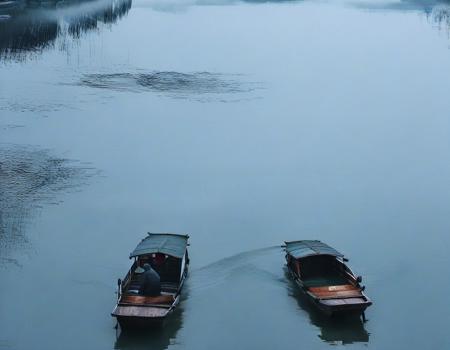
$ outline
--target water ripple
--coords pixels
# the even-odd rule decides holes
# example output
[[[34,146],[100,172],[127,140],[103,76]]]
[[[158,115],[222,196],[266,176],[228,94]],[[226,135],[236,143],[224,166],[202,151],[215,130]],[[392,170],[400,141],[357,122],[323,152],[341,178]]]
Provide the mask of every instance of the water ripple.
[[[33,217],[35,210],[46,204],[55,204],[58,198],[58,194],[73,191],[85,184],[87,179],[96,173],[95,169],[71,160],[52,156],[50,151],[31,147],[20,146],[2,145],[0,149],[0,254],[2,258],[0,264],[16,261],[10,255],[14,250],[29,245],[25,230],[29,220]]]
[[[172,97],[179,98],[188,98],[193,95],[236,94],[249,93],[262,88],[261,84],[256,82],[244,82],[237,79],[238,75],[229,75],[206,72],[184,73],[169,71],[156,71],[158,72],[143,73],[139,72],[133,73],[86,74],[79,80],[78,85],[87,87],[117,91],[138,92],[153,92],[167,94]]]

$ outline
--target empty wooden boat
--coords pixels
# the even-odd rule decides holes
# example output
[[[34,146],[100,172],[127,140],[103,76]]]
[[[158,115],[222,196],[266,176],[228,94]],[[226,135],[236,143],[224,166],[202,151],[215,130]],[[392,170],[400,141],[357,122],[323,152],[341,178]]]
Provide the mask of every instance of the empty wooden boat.
[[[357,277],[346,264],[347,260],[343,255],[333,248],[320,241],[314,240],[302,240],[298,241],[289,241],[285,242],[286,259],[288,269],[294,280],[298,285],[303,293],[322,311],[329,315],[342,314],[356,314],[361,315],[365,319],[364,312],[366,308],[372,304],[370,300],[363,292],[365,288],[360,284],[363,279],[359,276]]]
[[[160,324],[173,311],[180,301],[180,294],[188,272],[189,261],[187,248],[189,235],[162,233],[148,233],[147,237],[143,239],[129,256],[134,261],[123,281],[118,279],[118,301],[111,315],[116,318],[122,328],[140,328]],[[150,263],[159,275],[161,283],[161,294],[156,296],[150,296],[142,295],[141,287],[142,279],[139,273],[143,265]]]

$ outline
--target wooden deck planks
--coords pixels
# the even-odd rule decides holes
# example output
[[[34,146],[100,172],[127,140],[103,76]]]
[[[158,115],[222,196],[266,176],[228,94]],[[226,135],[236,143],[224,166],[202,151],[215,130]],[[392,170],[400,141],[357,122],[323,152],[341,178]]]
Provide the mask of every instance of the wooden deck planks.
[[[155,304],[162,305],[166,304],[171,305],[174,301],[174,297],[171,295],[163,295],[152,297],[148,296],[136,295],[123,295],[121,298],[120,303],[139,304],[141,305],[146,304]]]
[[[167,308],[154,307],[136,306],[118,306],[112,312],[112,316],[133,317],[159,318],[165,317],[170,310]]]
[[[357,298],[362,296],[360,289],[352,285],[340,285],[336,286],[312,287],[308,289],[313,295],[320,299],[353,298]]]

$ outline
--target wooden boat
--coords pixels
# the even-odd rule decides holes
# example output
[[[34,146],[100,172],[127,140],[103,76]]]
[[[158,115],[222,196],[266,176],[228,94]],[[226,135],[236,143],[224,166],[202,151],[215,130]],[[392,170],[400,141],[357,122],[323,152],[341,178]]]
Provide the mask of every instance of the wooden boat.
[[[314,240],[301,240],[299,241],[289,241],[285,242],[286,259],[288,269],[294,280],[298,285],[303,293],[322,311],[329,315],[342,314],[355,314],[362,315],[364,321],[365,319],[364,310],[372,304],[368,297],[363,292],[365,287],[361,286],[362,277],[356,276],[346,264],[348,260],[343,255],[333,248],[320,241]]]
[[[162,233],[148,233],[148,236],[141,241],[130,255],[130,259],[134,259],[132,266],[123,280],[118,279],[118,301],[111,315],[116,318],[122,329],[127,328],[142,328],[162,323],[175,308],[179,304],[181,291],[188,272],[189,259],[187,249],[189,235]],[[161,284],[161,296],[146,296],[139,294],[141,277],[137,272],[145,263],[150,263],[160,276]]]

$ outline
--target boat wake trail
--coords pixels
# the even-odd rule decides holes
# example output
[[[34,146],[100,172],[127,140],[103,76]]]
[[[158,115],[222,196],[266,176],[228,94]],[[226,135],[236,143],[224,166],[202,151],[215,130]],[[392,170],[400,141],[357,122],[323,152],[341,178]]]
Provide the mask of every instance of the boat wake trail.
[[[238,75],[228,75],[206,72],[184,73],[169,71],[160,71],[147,73],[142,72],[130,73],[89,74],[87,74],[82,77],[77,85],[116,91],[135,92],[152,92],[165,94],[171,97],[178,98],[189,98],[194,95],[198,95],[239,94],[252,92],[260,87],[260,83],[248,82],[243,82],[237,79]]]
[[[201,290],[214,287],[223,284],[231,277],[248,276],[252,276],[252,278],[262,279],[270,281],[283,281],[282,277],[264,267],[264,262],[267,262],[267,258],[270,256],[270,262],[273,254],[280,255],[281,247],[277,245],[243,252],[224,258],[200,268],[191,271],[189,283],[193,286],[189,288],[190,291]],[[276,265],[276,270],[280,267]]]

